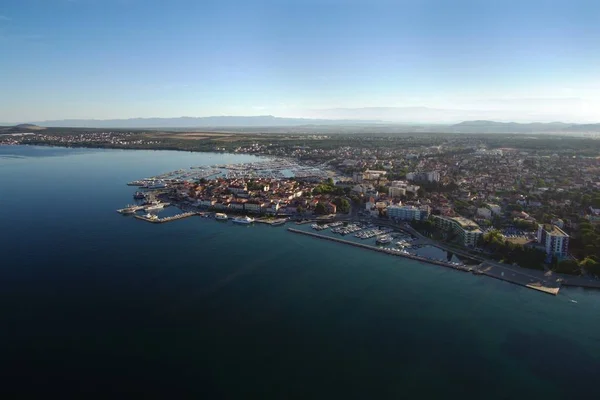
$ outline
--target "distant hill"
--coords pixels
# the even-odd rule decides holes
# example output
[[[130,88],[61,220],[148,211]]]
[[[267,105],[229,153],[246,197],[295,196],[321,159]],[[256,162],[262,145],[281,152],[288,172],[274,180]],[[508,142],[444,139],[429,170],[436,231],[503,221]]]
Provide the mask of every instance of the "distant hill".
[[[376,121],[308,119],[300,118],[285,118],[268,115],[266,116],[221,116],[199,117],[159,118],[138,118],[128,119],[94,120],[75,119],[69,120],[55,120],[36,122],[36,124],[47,127],[99,128],[203,128],[249,127],[278,127],[312,125],[325,125],[358,124],[372,123]]]
[[[474,121],[466,121],[446,127],[443,131],[458,133],[565,133],[600,132],[600,124],[572,124],[560,122],[542,123],[528,123],[500,122],[480,120]]]
[[[23,133],[33,132],[46,129],[45,127],[37,126],[39,125],[29,124],[18,124],[20,125],[10,126],[0,126],[0,134],[4,134]]]

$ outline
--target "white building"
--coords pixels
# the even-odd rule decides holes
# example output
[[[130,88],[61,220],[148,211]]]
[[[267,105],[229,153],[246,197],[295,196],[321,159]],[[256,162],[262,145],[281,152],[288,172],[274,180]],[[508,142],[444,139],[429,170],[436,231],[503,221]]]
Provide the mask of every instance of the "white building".
[[[397,220],[423,220],[429,217],[430,210],[429,206],[423,206],[419,207],[411,206],[388,206],[387,209],[387,214],[390,219]]]
[[[569,235],[556,226],[551,224],[542,225],[538,225],[537,242],[543,245],[547,254],[551,254],[559,257],[566,256],[568,253]]]
[[[406,179],[412,181],[420,181],[435,182],[439,182],[439,181],[441,177],[439,172],[437,171],[430,171],[426,172],[410,172],[406,174]]]
[[[478,240],[483,234],[478,225],[474,222],[468,219],[461,217],[453,217],[435,216],[434,214],[433,218],[435,225],[439,228],[443,230],[454,232],[458,234],[464,246],[472,247],[476,245]]]

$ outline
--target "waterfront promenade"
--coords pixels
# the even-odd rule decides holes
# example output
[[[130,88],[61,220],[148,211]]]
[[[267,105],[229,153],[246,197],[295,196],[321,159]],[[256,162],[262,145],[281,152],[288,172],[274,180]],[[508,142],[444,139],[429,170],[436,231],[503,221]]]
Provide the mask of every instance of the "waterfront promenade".
[[[310,236],[366,249],[383,253],[407,258],[458,270],[464,272],[469,272],[494,278],[515,284],[549,294],[557,295],[560,289],[560,282],[553,281],[545,279],[506,267],[485,262],[475,266],[457,265],[442,261],[423,257],[412,254],[397,252],[374,246],[310,232],[305,231],[292,228],[288,228],[289,232]]]

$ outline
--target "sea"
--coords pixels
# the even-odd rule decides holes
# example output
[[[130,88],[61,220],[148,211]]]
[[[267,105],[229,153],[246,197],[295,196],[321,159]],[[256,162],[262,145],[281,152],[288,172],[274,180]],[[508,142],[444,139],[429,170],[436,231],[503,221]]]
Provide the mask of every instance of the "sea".
[[[259,159],[248,155],[132,150],[79,149],[48,147],[0,146],[0,362],[2,366],[0,393],[25,396],[34,393],[86,396],[197,398],[207,399],[458,398],[497,399],[536,398],[548,399],[598,397],[600,365],[600,291],[565,288],[555,297],[493,279],[286,232],[286,226],[238,225],[197,217],[156,225],[115,213],[131,201],[135,188],[125,185],[129,181],[191,166],[247,162]]]

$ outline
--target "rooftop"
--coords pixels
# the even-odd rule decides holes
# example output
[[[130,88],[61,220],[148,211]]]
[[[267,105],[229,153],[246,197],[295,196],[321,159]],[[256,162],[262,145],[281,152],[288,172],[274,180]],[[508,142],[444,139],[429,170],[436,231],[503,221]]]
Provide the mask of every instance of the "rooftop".
[[[480,231],[479,227],[476,223],[469,219],[462,217],[451,217],[451,219],[458,223],[461,227],[463,229],[467,231],[475,232],[476,231]]]
[[[543,229],[549,234],[553,236],[563,236],[568,237],[569,235],[567,234],[561,229],[555,225],[549,224],[543,224]]]

